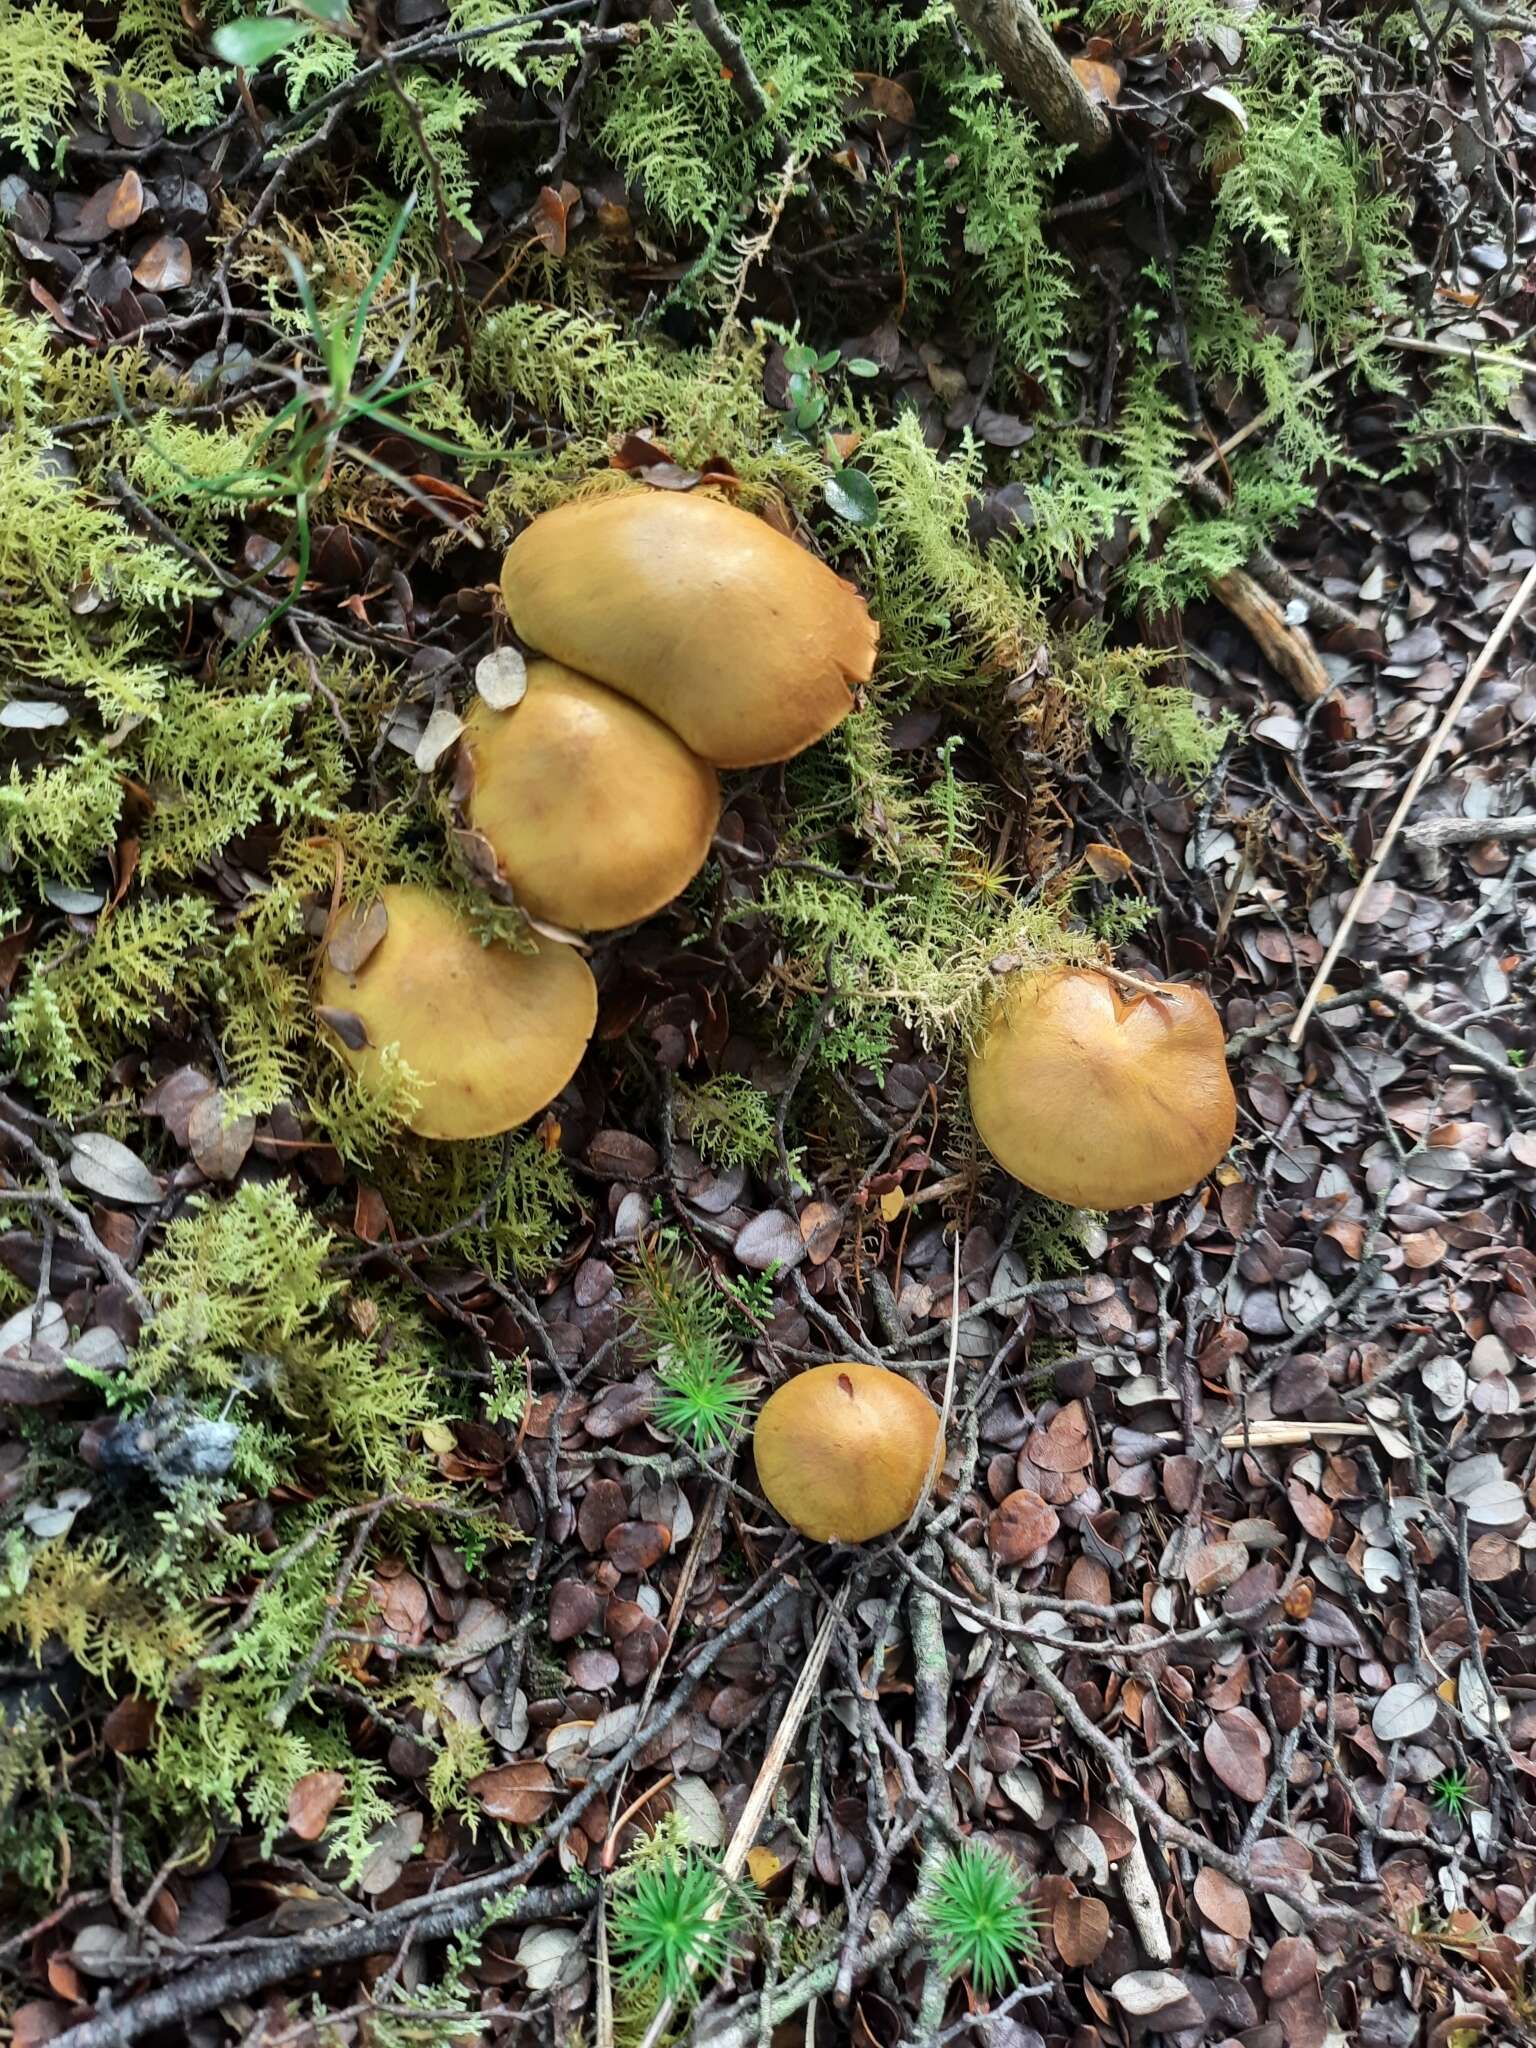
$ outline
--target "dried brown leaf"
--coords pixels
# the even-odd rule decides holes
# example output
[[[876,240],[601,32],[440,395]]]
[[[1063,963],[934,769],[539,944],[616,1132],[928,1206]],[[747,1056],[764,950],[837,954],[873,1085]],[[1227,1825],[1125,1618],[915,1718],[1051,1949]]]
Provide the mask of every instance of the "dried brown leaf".
[[[1245,1892],[1231,1879],[1209,1866],[1204,1866],[1195,1880],[1194,1896],[1200,1910],[1213,1926],[1236,1941],[1246,1941],[1251,1933],[1252,1917],[1250,1902]]]
[[[491,1769],[470,1780],[467,1790],[481,1801],[488,1815],[516,1826],[534,1826],[547,1815],[555,1801],[556,1787],[553,1776],[544,1764],[536,1760],[527,1760]]]
[[[1096,1961],[1108,1942],[1111,1929],[1111,1918],[1107,1906],[1098,1899],[1076,1894],[1058,1903],[1052,1917],[1052,1935],[1062,1963],[1069,1968],[1088,1967]]]
[[[1207,1762],[1223,1786],[1249,1803],[1255,1803],[1262,1797],[1267,1781],[1267,1763],[1271,1746],[1267,1731],[1250,1710],[1237,1706],[1213,1718],[1204,1732],[1203,1749]]]
[[[345,1788],[346,1780],[342,1773],[332,1770],[307,1773],[297,1780],[290,1791],[288,1802],[288,1823],[290,1830],[302,1840],[311,1842],[320,1839]]]
[[[1009,1494],[992,1514],[988,1524],[988,1545],[994,1555],[1004,1564],[1020,1564],[1048,1544],[1060,1526],[1058,1515],[1038,1494],[1028,1489],[1019,1489]]]

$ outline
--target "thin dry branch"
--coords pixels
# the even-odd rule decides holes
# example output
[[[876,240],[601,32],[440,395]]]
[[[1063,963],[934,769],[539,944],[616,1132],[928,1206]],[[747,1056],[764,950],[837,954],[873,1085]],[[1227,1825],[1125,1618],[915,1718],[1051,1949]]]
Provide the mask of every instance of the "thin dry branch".
[[[1380,876],[1413,807],[1451,737],[1465,707],[1536,591],[1536,563],[1526,574],[1427,743],[1368,868],[1358,884],[1338,928],[1319,965],[1287,1038],[1293,1046],[1301,1041],[1313,1011],[1347,943],[1365,901]]]
[[[1029,0],[954,0],[957,16],[1052,140],[1073,144],[1085,158],[1098,156],[1108,148],[1113,133],[1105,108],[1091,99]]]

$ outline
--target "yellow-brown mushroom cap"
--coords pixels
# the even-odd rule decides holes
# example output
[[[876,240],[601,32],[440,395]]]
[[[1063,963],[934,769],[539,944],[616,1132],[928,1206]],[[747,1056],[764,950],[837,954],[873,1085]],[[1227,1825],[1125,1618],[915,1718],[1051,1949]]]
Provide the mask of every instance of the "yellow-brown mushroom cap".
[[[778,1387],[761,1409],[754,1432],[755,1461],[762,1490],[780,1517],[814,1541],[861,1543],[904,1525],[918,1502],[931,1467],[936,1472],[945,1455],[938,1411],[922,1390],[895,1372],[859,1362],[837,1362],[811,1368]]]
[[[528,645],[618,690],[667,724],[695,754],[719,767],[744,768],[787,759],[833,729],[852,707],[851,686],[869,680],[879,633],[858,593],[817,558],[762,520],[712,494],[636,488],[567,504],[534,520],[510,546],[501,577],[510,621]]]
[[[525,697],[509,710],[494,710],[479,700],[468,715],[463,741],[473,775],[464,810],[468,824],[487,839],[520,905],[539,918],[578,931],[608,930],[646,918],[678,894],[703,864],[718,820],[719,778],[667,727],[630,699],[551,660],[530,662]]]
[[[1227,1072],[1222,1024],[1209,998],[1197,988],[1170,985],[1146,994],[1126,990],[1092,969],[1059,968],[1020,977],[1005,989],[987,1020],[969,1062],[970,1101],[978,1133],[1001,1165],[1028,1188],[1072,1206],[1113,1210],[1169,1198],[1190,1189],[1220,1161],[1235,1135],[1236,1103]]]
[[[317,999],[333,1016],[326,1019],[348,1062],[363,1078],[378,1072],[383,1052],[392,1045],[422,1083],[422,1099],[410,1127],[429,1139],[468,1139],[496,1134],[518,1125],[547,1105],[576,1072],[596,1022],[596,986],[586,962],[572,947],[545,940],[527,954],[502,944],[483,945],[448,895],[426,888],[403,884],[379,892],[388,921],[384,936],[352,974],[343,973],[327,955],[319,977]],[[334,1016],[339,1011],[360,1021],[369,1042],[358,1050],[345,1043]]]

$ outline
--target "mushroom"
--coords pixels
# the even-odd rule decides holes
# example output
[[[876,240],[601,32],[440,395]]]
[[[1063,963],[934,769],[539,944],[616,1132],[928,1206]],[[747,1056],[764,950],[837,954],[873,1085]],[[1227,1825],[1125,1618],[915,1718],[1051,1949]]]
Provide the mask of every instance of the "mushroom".
[[[383,1049],[393,1046],[422,1083],[422,1100],[409,1126],[425,1138],[469,1139],[509,1130],[545,1106],[576,1073],[596,1021],[596,986],[586,962],[572,947],[544,940],[528,954],[499,943],[484,945],[445,892],[403,884],[379,892],[387,923],[382,937],[350,971],[337,966],[329,948],[317,984],[322,1021],[340,1042],[344,1058],[361,1077],[377,1073]]]
[[[1218,1014],[1206,994],[1187,985],[1127,988],[1099,970],[1062,967],[1020,976],[1006,986],[985,1023],[969,1063],[970,1102],[977,1131],[997,1159],[1013,1177],[1045,1196],[1074,1206],[1114,1210],[1165,1199],[1191,1188],[1219,1162],[1235,1135],[1236,1103],[1225,1065],[1224,1035]]]
[[[814,556],[762,520],[708,492],[674,493],[639,487],[571,502],[537,518],[516,538],[505,559],[501,586],[512,625],[528,645],[619,691],[668,725],[692,751],[718,767],[745,768],[787,759],[832,730],[853,707],[850,686],[869,680],[879,633],[857,591]]]
[[[931,1469],[936,1472],[945,1455],[938,1412],[925,1393],[900,1375],[875,1365],[846,1361],[810,1368],[781,1385],[762,1407],[754,1432],[755,1459],[761,1488],[781,1518],[814,1541],[863,1542],[904,1525],[921,1497]]]
[[[467,823],[488,841],[520,905],[536,916],[578,931],[613,929],[646,918],[677,894],[702,866],[720,811],[715,770],[689,751],[670,729],[631,700],[550,660],[529,663],[526,693],[516,706],[498,712],[479,700],[468,715],[462,744],[473,782],[464,806]]]

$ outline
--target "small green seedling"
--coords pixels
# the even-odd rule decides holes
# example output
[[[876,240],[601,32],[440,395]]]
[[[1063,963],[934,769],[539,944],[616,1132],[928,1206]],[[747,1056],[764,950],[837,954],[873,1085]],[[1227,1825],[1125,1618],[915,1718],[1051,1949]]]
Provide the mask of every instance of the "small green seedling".
[[[1455,1822],[1461,1823],[1473,1802],[1470,1775],[1464,1768],[1452,1767],[1443,1772],[1431,1785],[1431,1794],[1436,1807]]]
[[[927,1912],[938,1966],[947,1977],[967,1976],[979,1996],[987,1999],[1017,1979],[1021,1961],[1038,1953],[1037,1912],[1029,1897],[1027,1881],[1003,1852],[972,1840],[945,1856]]]
[[[832,399],[825,379],[834,369],[852,377],[869,378],[879,375],[879,365],[865,358],[844,359],[836,348],[820,353],[802,342],[789,341],[784,351],[790,424],[784,439],[811,442],[824,421]],[[825,452],[832,471],[823,484],[823,496],[830,509],[849,524],[866,527],[877,520],[879,508],[875,487],[865,472],[844,465],[831,435],[826,436]]]
[[[734,1326],[744,1307],[712,1278],[694,1268],[678,1231],[669,1227],[640,1237],[627,1277],[633,1289],[631,1315],[635,1335],[651,1349],[660,1386],[651,1408],[658,1425],[701,1451],[722,1447],[743,1426],[751,1399],[750,1387],[739,1371]]]
[[[622,1979],[632,1984],[655,1984],[663,1998],[678,2001],[687,1997],[697,1982],[707,1983],[721,1973],[738,1947],[744,1919],[741,1906],[711,1862],[696,1853],[686,1852],[636,1871],[614,1889],[611,1899],[611,1936]]]

